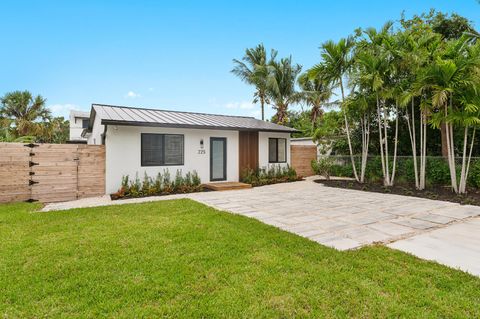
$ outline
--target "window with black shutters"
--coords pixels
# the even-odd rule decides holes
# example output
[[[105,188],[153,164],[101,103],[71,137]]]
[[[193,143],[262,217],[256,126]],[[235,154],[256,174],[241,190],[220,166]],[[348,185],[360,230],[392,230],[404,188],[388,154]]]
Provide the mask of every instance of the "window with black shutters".
[[[184,135],[168,134],[141,134],[141,166],[157,166],[180,165],[184,164]]]
[[[287,154],[287,146],[286,139],[284,138],[269,138],[269,163],[284,163],[286,162]]]

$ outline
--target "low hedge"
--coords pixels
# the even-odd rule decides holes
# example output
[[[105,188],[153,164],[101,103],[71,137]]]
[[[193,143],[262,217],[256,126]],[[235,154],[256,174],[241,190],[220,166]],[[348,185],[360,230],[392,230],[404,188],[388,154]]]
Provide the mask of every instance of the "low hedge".
[[[297,181],[302,179],[302,177],[298,176],[295,170],[291,166],[282,167],[279,165],[274,165],[267,169],[255,169],[257,170],[249,169],[245,170],[242,175],[241,181],[245,183],[250,184],[254,187],[272,184],[288,182]]]
[[[450,174],[448,164],[446,160],[442,158],[427,158],[426,171],[426,181],[427,185],[450,185]],[[333,156],[331,165],[326,165],[321,161],[312,161],[312,168],[317,174],[324,175],[319,167],[325,170],[325,166],[328,167],[330,176],[345,177],[353,177],[352,165],[350,159],[345,160],[345,164],[337,164]],[[397,158],[396,177],[397,182],[415,183],[414,170],[414,165],[413,158]],[[365,174],[366,180],[372,182],[383,180],[381,161],[381,157],[373,157],[368,159]],[[471,161],[468,182],[468,186],[480,188],[480,161]],[[457,175],[459,175],[461,167],[457,164]],[[360,171],[360,165],[356,162],[358,174]],[[389,158],[390,168],[393,159]]]
[[[141,182],[137,172],[135,179],[131,180],[128,175],[122,177],[121,187],[117,192],[111,195],[111,199],[134,198],[152,196],[157,196],[173,194],[198,192],[203,190],[197,171],[187,172],[184,177],[181,170],[177,170],[174,178],[172,181],[169,170],[164,170],[163,175],[162,173],[158,173],[155,179],[148,176],[146,172],[145,172],[143,180]]]

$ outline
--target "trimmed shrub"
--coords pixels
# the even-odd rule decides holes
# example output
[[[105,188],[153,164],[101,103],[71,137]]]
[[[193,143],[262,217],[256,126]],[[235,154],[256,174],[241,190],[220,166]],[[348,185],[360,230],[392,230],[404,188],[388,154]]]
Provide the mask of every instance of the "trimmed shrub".
[[[468,181],[468,185],[476,188],[480,188],[480,161],[476,160],[478,161],[472,161],[470,165]]]
[[[446,160],[442,158],[428,158],[426,164],[426,183],[432,185],[448,185],[451,183],[450,176],[450,172],[448,164]]]
[[[135,180],[131,181],[128,175],[122,177],[121,188],[115,193],[110,195],[112,199],[130,198],[165,195],[177,193],[189,193],[202,191],[201,181],[196,171],[188,172],[184,177],[181,170],[177,170],[176,172],[174,181],[171,181],[169,170],[164,170],[163,174],[158,173],[154,181],[145,171],[143,181],[140,181],[137,172]]]
[[[296,172],[293,168],[288,165],[285,167],[278,165],[273,165],[267,169],[259,169],[255,170],[251,169],[248,169],[243,172],[241,181],[245,183],[251,184],[253,187],[285,182],[289,182],[301,180],[302,178],[298,176]]]
[[[333,159],[332,159],[328,157],[323,157],[318,160],[312,160],[311,164],[312,168],[315,173],[315,174],[324,176],[328,181],[330,178],[331,172],[332,174]]]

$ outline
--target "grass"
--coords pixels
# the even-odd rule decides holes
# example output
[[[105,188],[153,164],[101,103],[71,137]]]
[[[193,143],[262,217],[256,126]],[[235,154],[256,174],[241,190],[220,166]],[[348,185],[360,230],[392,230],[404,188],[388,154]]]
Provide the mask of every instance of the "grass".
[[[43,213],[33,212],[39,206],[32,204],[0,205],[0,316],[9,318],[20,317],[162,317],[187,318],[210,317],[248,317],[253,318],[276,317],[410,317],[414,318],[431,317],[480,317],[480,278],[380,246],[369,247],[354,251],[339,252],[248,218],[221,212],[189,200],[178,200]]]

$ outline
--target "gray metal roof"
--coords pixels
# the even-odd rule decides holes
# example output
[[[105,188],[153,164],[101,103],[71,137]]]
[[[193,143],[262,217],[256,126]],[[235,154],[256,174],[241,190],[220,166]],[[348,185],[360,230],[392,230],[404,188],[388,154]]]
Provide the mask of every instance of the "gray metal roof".
[[[232,130],[248,130],[259,131],[282,132],[297,132],[294,128],[287,127],[280,125],[256,119],[252,117],[222,115],[199,113],[176,111],[118,106],[99,104],[92,104],[92,112],[89,130],[94,123],[92,116],[101,118],[101,124],[140,126],[176,127],[191,128],[202,128]]]
[[[90,114],[90,112],[75,110],[71,110],[70,112],[70,116],[72,117],[81,118],[89,118]]]

